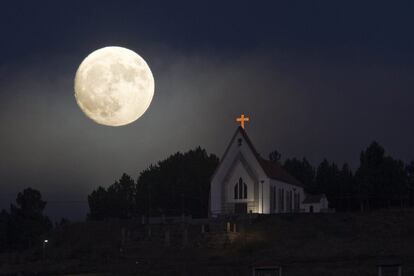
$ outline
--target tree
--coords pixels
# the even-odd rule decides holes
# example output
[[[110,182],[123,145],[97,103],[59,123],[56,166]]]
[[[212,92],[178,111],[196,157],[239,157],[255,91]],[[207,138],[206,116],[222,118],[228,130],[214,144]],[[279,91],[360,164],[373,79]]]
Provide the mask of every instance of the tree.
[[[356,208],[356,204],[352,196],[357,194],[357,190],[354,176],[348,164],[344,163],[340,171],[337,186],[337,198],[338,196],[337,210],[343,211],[347,211]]]
[[[414,205],[414,160],[413,160],[408,164],[407,164],[405,169],[406,171],[407,181],[406,179],[407,187],[408,191],[409,201],[410,206]]]
[[[135,211],[136,206],[135,202],[136,196],[136,186],[134,180],[128,175],[124,173],[120,179],[106,189],[100,186],[89,195],[88,196],[88,202],[90,211],[88,215],[88,219],[99,220],[106,218],[129,218],[133,216]]]
[[[40,242],[40,237],[51,229],[52,225],[48,217],[43,215],[44,208],[46,207],[47,202],[42,200],[41,193],[37,190],[30,188],[26,188],[23,192],[19,192],[16,199],[16,205],[11,204],[10,209],[9,234],[9,240],[13,247],[22,248],[29,248],[34,244]]]
[[[106,189],[100,186],[88,196],[89,210],[88,219],[94,219],[98,220],[111,217],[116,218],[128,218],[141,215],[159,215],[163,214],[170,215],[179,215],[183,212],[191,214],[195,216],[207,216],[208,210],[210,179],[218,163],[218,158],[212,154],[208,155],[206,151],[199,147],[183,154],[178,152],[159,162],[155,165],[151,165],[145,170],[140,173],[136,185],[130,176],[125,174],[117,181]]]
[[[22,192],[19,192],[17,196],[16,201],[18,207],[17,208],[15,207],[16,211],[17,211],[23,216],[27,218],[33,217],[37,217],[42,216],[42,213],[47,204],[45,200],[44,202],[42,199],[41,193],[37,190],[33,189],[29,187]]]
[[[89,220],[101,220],[108,216],[108,198],[106,189],[100,186],[98,188],[91,193],[88,197],[89,212],[87,216]]]
[[[111,217],[125,218],[129,218],[133,216],[135,210],[136,188],[135,183],[133,179],[128,175],[124,173],[119,180],[119,182],[117,181],[107,189],[108,197],[109,208],[109,213]]]
[[[407,174],[406,167],[403,161],[394,159],[390,156],[386,156],[384,160],[383,169],[383,177],[385,180],[382,188],[380,192],[379,199],[381,200],[379,205],[382,207],[386,207],[397,206],[403,207],[408,202],[408,198],[409,189],[407,181],[408,177]],[[381,199],[388,199],[385,201]]]
[[[3,252],[8,246],[9,236],[8,238],[9,234],[8,228],[9,222],[10,217],[7,211],[3,209],[0,213],[0,252]]]
[[[218,158],[212,154],[208,155],[204,149],[198,147],[183,154],[178,152],[150,167],[140,173],[137,183],[137,192],[138,212],[141,214],[157,214],[178,215],[184,212],[200,217],[208,214],[209,191],[210,187],[210,179],[218,164]]]
[[[317,168],[315,178],[315,182],[313,186],[313,191],[316,193],[326,192],[326,189],[335,181],[332,176],[330,170],[331,170],[329,162],[325,159],[324,159]]]
[[[373,197],[376,192],[376,188],[382,186],[382,179],[381,170],[384,160],[385,156],[385,152],[384,148],[374,141],[370,144],[366,150],[361,152],[360,157],[360,165],[356,172],[356,176],[358,187],[358,195],[360,199],[360,210],[362,211],[369,207],[369,198]]]
[[[406,195],[408,192],[407,179],[408,177],[406,168],[404,164],[401,160],[396,160],[389,156],[385,155],[385,149],[375,141],[370,144],[366,150],[361,152],[360,159],[360,165],[356,172],[356,178],[358,186],[358,191],[360,199],[360,209],[390,207],[397,204],[401,206],[406,200]]]
[[[335,163],[329,163],[325,158],[317,168],[314,185],[312,190],[316,193],[325,193],[329,201],[331,207],[338,208],[338,200],[339,188],[338,184],[339,184],[340,171]]]
[[[281,153],[279,151],[275,150],[273,150],[273,151],[269,153],[269,160],[275,162],[279,162],[281,159]]]
[[[303,158],[301,162],[299,159],[293,158],[291,159],[286,159],[283,165],[284,169],[295,177],[304,184],[306,190],[308,191],[312,191],[313,189],[312,184],[313,186],[315,174],[315,170],[305,157]]]

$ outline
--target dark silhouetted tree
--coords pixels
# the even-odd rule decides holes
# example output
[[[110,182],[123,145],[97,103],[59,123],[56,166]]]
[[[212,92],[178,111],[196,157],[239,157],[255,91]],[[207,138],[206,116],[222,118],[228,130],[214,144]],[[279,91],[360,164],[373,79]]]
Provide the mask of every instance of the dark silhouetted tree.
[[[275,150],[273,150],[273,151],[269,153],[269,160],[275,162],[279,162],[281,159],[281,153],[279,151]]]
[[[135,208],[136,190],[136,186],[134,180],[128,175],[124,173],[118,181],[117,181],[107,189],[108,197],[108,203],[110,208],[109,213],[111,217],[126,218],[131,218],[134,214]]]
[[[40,237],[51,229],[52,225],[48,217],[42,215],[47,203],[43,200],[40,192],[31,188],[27,188],[23,192],[19,192],[16,199],[16,205],[11,204],[10,209],[9,232],[9,241],[11,241],[12,247],[19,248],[27,248],[33,245],[41,242]]]
[[[210,179],[218,164],[218,158],[212,154],[208,155],[206,151],[199,147],[184,153],[176,153],[141,172],[137,182],[137,192],[138,212],[142,214],[158,214],[177,215],[183,212],[194,216],[203,217],[207,216],[208,210]]]
[[[400,206],[405,204],[403,203],[407,201],[408,186],[407,185],[407,171],[403,162],[399,160],[396,160],[389,156],[386,156],[384,148],[376,142],[372,142],[365,151],[362,151],[360,155],[360,165],[356,172],[356,178],[361,211],[366,209],[377,208],[390,207],[397,204]]]
[[[6,250],[9,246],[9,218],[10,220],[9,215],[7,211],[3,209],[0,213],[0,252],[2,252]]]
[[[384,162],[385,154],[385,149],[376,142],[372,142],[365,151],[362,151],[360,155],[360,165],[355,174],[357,182],[358,188],[358,194],[360,206],[360,210],[363,211],[369,207],[369,200],[375,192],[375,188],[381,186],[383,181],[381,173],[382,174],[381,170]]]
[[[136,207],[135,201],[136,197],[136,186],[134,180],[128,175],[124,173],[120,179],[106,189],[100,186],[88,196],[88,202],[90,211],[88,215],[88,219],[99,220],[106,218],[129,218],[134,216]]]
[[[320,164],[317,169],[315,179],[313,186],[312,191],[316,193],[325,193],[329,201],[330,207],[337,209],[339,206],[339,189],[341,172],[340,171],[335,163],[329,163],[325,158]]]
[[[413,160],[408,164],[406,166],[406,178],[407,176],[406,182],[407,186],[408,194],[409,205],[412,206],[414,205],[414,160]]]
[[[295,177],[304,184],[305,188],[308,192],[313,190],[313,186],[315,175],[315,170],[312,166],[307,160],[306,158],[303,158],[301,162],[300,160],[295,158],[290,158],[292,159],[286,159],[283,165],[283,168],[288,172]]]
[[[109,216],[108,211],[109,213],[108,206],[108,197],[106,189],[100,186],[89,195],[88,196],[88,202],[89,208],[88,219],[95,220],[101,220]]]
[[[184,153],[176,153],[141,172],[136,185],[130,176],[124,174],[121,179],[107,188],[99,187],[88,196],[89,210],[88,219],[93,219],[97,220],[111,217],[116,218],[129,218],[134,216],[147,215],[158,215],[162,214],[171,215],[178,215],[183,212],[197,216],[207,216],[208,212],[209,193],[210,179],[218,163],[218,158],[212,154],[208,155],[205,150],[199,147]]]
[[[361,151],[360,158],[360,165],[354,174],[346,162],[340,169],[336,164],[325,159],[320,163],[316,170],[312,166],[304,157],[302,160],[295,158],[286,159],[283,166],[287,171],[303,183],[308,193],[323,193],[327,195],[331,207],[339,211],[354,210],[376,209],[381,208],[412,206],[414,205],[414,161],[406,165],[403,161],[395,159],[385,153],[384,149],[378,142],[372,142],[365,150]],[[276,160],[279,157],[277,150],[274,155]],[[273,158],[270,154],[268,158]]]
[[[357,203],[354,198],[357,193],[357,189],[354,176],[351,169],[347,163],[345,163],[339,173],[339,177],[337,183],[337,191],[336,195],[337,199],[336,208],[339,211],[346,211],[355,210]]]

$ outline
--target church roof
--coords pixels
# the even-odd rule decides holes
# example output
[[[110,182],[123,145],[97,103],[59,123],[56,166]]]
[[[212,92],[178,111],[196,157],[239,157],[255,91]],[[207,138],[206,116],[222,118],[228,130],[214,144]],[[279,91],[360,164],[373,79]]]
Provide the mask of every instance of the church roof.
[[[294,185],[302,187],[303,186],[301,182],[291,175],[285,170],[281,167],[281,165],[277,162],[272,161],[263,159],[260,156],[258,161],[268,177],[274,179],[278,180]]]
[[[315,195],[307,194],[305,200],[304,198],[303,204],[318,203],[320,202],[323,197],[325,197],[325,194],[317,194]]]
[[[251,141],[246,132],[243,128],[239,126],[236,131],[232,138],[230,143],[225,152],[221,160],[225,158],[230,147],[236,137],[238,132],[242,134],[255,156],[258,162],[263,170],[267,176],[272,179],[281,181],[296,186],[303,187],[302,183],[283,169],[281,165],[277,162],[267,160],[261,157],[254,147]]]

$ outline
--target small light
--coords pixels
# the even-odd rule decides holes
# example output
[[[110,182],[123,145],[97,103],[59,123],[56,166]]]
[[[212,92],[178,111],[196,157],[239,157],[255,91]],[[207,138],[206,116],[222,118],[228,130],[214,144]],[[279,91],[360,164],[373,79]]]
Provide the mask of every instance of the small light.
[[[45,241],[44,239],[44,243],[48,243],[48,242],[47,238]]]

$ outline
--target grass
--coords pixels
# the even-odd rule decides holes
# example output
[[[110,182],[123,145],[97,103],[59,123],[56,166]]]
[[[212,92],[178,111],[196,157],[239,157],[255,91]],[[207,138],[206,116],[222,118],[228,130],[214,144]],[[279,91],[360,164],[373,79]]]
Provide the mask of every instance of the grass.
[[[50,245],[47,249],[48,262],[35,261],[33,255],[36,250],[20,253],[18,264],[1,264],[0,271],[11,273],[22,270],[61,275],[83,275],[80,273],[109,273],[113,275],[213,275],[250,275],[253,266],[281,264],[288,275],[339,275],[376,275],[377,264],[383,259],[392,257],[400,259],[404,265],[403,271],[406,276],[414,273],[414,210],[385,210],[367,213],[299,214],[294,215],[262,216],[254,220],[251,224],[247,221],[236,221],[240,232],[226,238],[224,231],[220,234],[202,236],[198,225],[189,226],[189,244],[184,247],[182,243],[182,225],[163,225],[153,226],[151,239],[146,236],[146,229],[139,222],[129,221],[117,221],[87,222],[68,225],[51,233]],[[171,245],[167,247],[164,242],[164,234],[167,227],[170,232]]]

